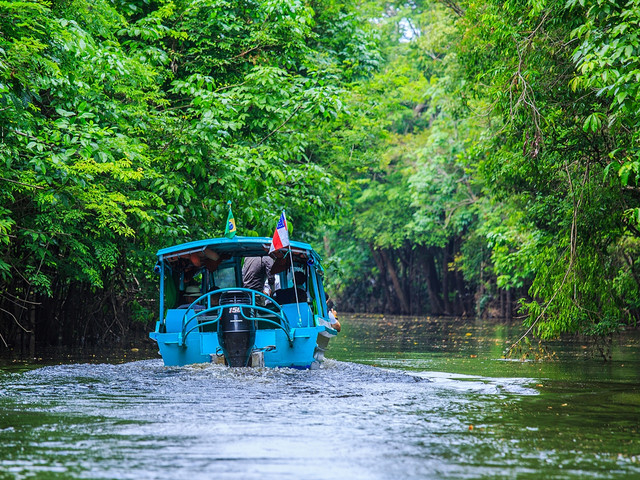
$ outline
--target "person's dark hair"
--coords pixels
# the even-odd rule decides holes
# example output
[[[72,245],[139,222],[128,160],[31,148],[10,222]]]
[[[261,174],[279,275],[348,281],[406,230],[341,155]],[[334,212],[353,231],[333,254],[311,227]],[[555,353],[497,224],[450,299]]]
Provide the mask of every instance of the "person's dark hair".
[[[296,271],[294,274],[295,281],[298,286],[307,282],[307,277],[305,273],[301,271]]]

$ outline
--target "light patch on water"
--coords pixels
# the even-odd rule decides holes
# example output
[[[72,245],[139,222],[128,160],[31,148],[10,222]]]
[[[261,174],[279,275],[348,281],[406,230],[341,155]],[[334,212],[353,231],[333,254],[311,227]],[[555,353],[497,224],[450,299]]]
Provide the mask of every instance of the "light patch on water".
[[[525,378],[495,378],[473,375],[455,374],[444,372],[423,372],[413,373],[409,372],[408,374],[427,379],[434,382],[434,386],[446,389],[454,389],[460,391],[473,392],[478,394],[495,395],[513,394],[521,396],[528,395],[538,395],[540,391],[530,386],[538,381],[537,380]]]

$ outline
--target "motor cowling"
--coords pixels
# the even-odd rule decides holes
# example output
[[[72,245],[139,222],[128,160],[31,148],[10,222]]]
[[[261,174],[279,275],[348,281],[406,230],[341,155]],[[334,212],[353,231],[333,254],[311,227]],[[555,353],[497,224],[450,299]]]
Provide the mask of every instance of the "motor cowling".
[[[252,309],[248,307],[242,307],[237,305],[252,305],[251,294],[245,291],[232,291],[223,292],[220,298],[220,304],[223,308],[221,317],[218,323],[218,339],[227,363],[230,367],[241,367],[248,366],[255,340],[256,330],[255,321],[247,318],[252,316]]]

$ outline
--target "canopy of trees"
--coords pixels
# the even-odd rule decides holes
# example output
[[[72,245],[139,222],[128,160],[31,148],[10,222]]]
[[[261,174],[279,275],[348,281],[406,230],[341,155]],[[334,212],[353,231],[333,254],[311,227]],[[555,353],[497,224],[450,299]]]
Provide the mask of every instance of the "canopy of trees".
[[[296,238],[324,245],[329,287],[343,309],[396,313],[509,316],[517,308],[534,334],[547,339],[569,332],[605,335],[636,321],[639,313],[640,193],[639,113],[640,109],[640,2],[514,0],[382,2],[279,0],[26,0],[0,2],[0,341],[15,344],[23,333],[47,344],[93,343],[126,337],[130,329],[157,315],[153,301],[157,280],[151,272],[157,248],[188,240],[223,234],[227,200],[232,200],[240,235],[271,235],[280,210],[286,208]]]

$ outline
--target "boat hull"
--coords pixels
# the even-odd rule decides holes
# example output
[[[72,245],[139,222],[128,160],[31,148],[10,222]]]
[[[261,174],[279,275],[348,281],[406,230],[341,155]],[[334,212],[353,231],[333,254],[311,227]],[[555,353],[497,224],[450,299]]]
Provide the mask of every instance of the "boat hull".
[[[335,336],[334,330],[323,326],[293,328],[290,341],[283,330],[273,329],[257,330],[253,351],[260,353],[264,367],[277,368],[275,367],[312,368],[322,362],[326,345],[329,339]],[[180,332],[162,333],[156,331],[150,333],[150,337],[156,341],[165,366],[181,366],[198,363],[221,363],[222,349],[216,332],[193,332],[181,342]]]

